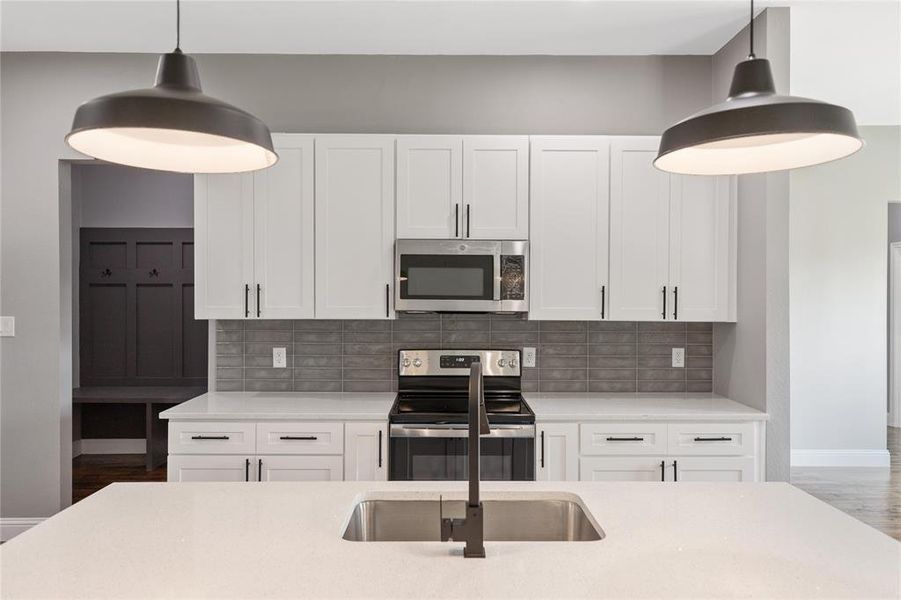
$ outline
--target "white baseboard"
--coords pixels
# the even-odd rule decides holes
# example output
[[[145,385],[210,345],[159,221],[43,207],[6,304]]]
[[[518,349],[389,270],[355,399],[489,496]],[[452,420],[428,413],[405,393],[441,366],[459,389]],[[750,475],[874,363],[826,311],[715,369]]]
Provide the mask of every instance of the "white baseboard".
[[[83,439],[73,443],[73,456],[80,454],[144,454],[146,451],[146,440],[142,438],[136,439]]]
[[[890,464],[890,455],[888,450],[868,449],[792,449],[791,454],[791,467],[879,467],[888,468]]]
[[[82,440],[74,440],[72,444],[72,457],[73,459],[79,456],[83,453],[82,450]]]
[[[42,522],[46,518],[0,518],[0,542],[5,542],[19,534]]]

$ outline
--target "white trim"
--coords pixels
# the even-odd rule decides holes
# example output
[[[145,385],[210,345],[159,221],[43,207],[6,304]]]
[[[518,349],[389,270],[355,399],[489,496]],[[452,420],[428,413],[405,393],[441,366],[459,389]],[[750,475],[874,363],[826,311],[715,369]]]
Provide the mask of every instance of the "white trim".
[[[146,441],[142,438],[135,439],[81,439],[79,449],[81,454],[142,454],[146,453]]]
[[[40,518],[0,518],[0,542],[5,542],[47,519],[42,517]]]
[[[791,467],[881,467],[888,468],[890,464],[890,454],[886,449],[792,449],[791,454]]]
[[[72,441],[72,457],[73,459],[83,454],[82,447],[82,442],[80,439]]]
[[[896,278],[896,273],[901,267],[901,242],[892,242],[890,246],[889,271],[889,333],[888,337],[889,373],[889,396],[887,422],[889,426],[901,427],[901,380],[901,338],[901,331],[897,331],[899,327],[898,320],[900,316],[896,313],[901,307],[897,306],[901,301],[894,289],[897,283]]]

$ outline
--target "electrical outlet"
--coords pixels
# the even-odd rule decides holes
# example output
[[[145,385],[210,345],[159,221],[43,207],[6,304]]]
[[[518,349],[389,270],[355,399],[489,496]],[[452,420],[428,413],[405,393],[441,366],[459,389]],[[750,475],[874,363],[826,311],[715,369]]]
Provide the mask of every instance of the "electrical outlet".
[[[533,347],[524,347],[522,357],[522,367],[536,367],[536,349]]]
[[[15,337],[15,317],[5,316],[0,318],[0,337]]]
[[[287,368],[286,348],[282,347],[273,347],[273,368]]]
[[[672,348],[672,367],[677,368],[684,368],[685,364],[685,348]]]

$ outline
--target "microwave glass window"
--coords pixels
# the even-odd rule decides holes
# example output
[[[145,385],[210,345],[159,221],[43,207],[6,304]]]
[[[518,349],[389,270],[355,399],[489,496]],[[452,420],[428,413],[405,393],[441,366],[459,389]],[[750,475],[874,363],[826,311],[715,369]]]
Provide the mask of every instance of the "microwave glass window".
[[[406,254],[401,256],[401,291],[401,299],[460,299],[491,300],[493,296],[494,257],[490,255],[414,255]]]

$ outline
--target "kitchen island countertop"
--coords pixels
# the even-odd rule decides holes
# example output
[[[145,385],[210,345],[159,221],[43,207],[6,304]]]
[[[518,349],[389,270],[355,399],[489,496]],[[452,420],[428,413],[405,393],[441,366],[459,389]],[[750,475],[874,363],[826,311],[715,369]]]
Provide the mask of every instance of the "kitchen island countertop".
[[[364,482],[276,483],[131,483],[111,485],[0,547],[3,598],[337,598],[621,598],[625,597],[742,598],[898,598],[901,588],[901,543],[785,483],[483,483],[483,500],[521,492],[536,495],[564,492],[578,495],[607,536],[590,542],[486,542],[487,559],[463,559],[459,542],[351,542],[341,538],[353,506],[362,498],[465,498],[465,482]]]

